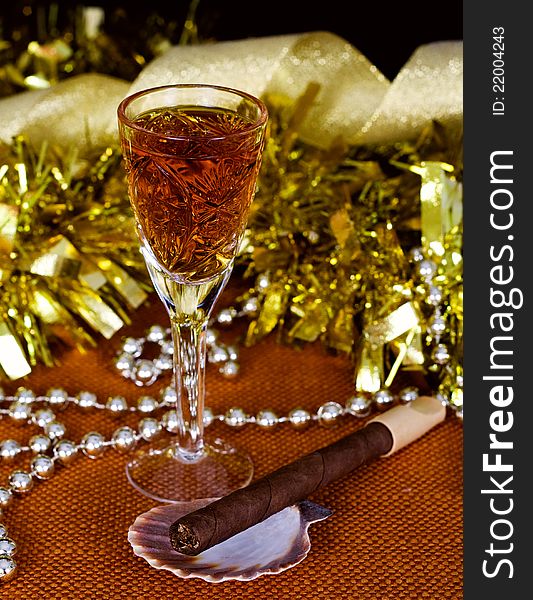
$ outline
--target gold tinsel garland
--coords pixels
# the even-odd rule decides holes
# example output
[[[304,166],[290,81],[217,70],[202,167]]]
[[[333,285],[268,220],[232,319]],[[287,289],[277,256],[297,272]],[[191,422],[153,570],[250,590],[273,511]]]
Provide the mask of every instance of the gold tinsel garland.
[[[93,160],[78,161],[73,153],[66,156],[55,154],[44,145],[37,152],[28,141],[18,137],[11,147],[0,147],[0,367],[9,378],[16,379],[29,373],[32,366],[40,362],[51,367],[55,361],[49,342],[57,339],[81,349],[95,343],[95,332],[108,339],[129,321],[129,313],[145,300],[149,286],[135,235],[117,150],[109,148]]]
[[[295,344],[321,340],[329,348],[350,354],[354,358],[356,390],[369,393],[390,386],[399,368],[423,370],[436,390],[458,411],[462,406],[462,188],[461,141],[453,138],[437,123],[433,123],[416,143],[404,142],[382,147],[345,147],[341,139],[326,152],[306,145],[298,139],[297,127],[318,91],[312,85],[294,106],[278,98],[266,98],[271,116],[271,133],[266,149],[253,213],[241,260],[246,268],[245,276],[254,278],[254,286],[241,298],[243,302],[253,296],[259,300],[259,310],[250,323],[245,341],[251,345],[275,329],[283,342]]]
[[[370,393],[391,385],[399,369],[421,370],[432,386],[459,413],[462,409],[462,140],[434,122],[416,142],[402,142],[380,147],[348,147],[340,140],[325,151],[305,144],[298,137],[298,128],[319,90],[311,84],[296,104],[280,97],[266,97],[270,115],[270,130],[253,211],[237,265],[253,283],[240,300],[257,299],[257,311],[251,315],[245,343],[251,345],[275,331],[282,342],[297,345],[320,340],[328,349],[349,354],[354,361],[356,390]],[[93,342],[95,333],[108,338],[120,329],[150,289],[137,247],[118,147],[105,149],[101,154],[82,161],[47,147],[33,148],[30,140],[19,138],[0,150],[0,366],[12,380],[27,374],[35,363],[55,364],[50,343],[58,339],[82,349]],[[99,31],[94,37],[79,36],[76,53],[66,53],[61,66],[72,64],[71,72],[94,69],[95,47],[103,63],[126,65],[109,60],[117,48],[110,37]],[[14,71],[7,63],[0,71],[0,79],[13,83]],[[132,73],[146,60],[139,54],[129,57]],[[41,72],[50,66],[45,45],[41,44]],[[183,32],[194,24],[194,2]],[[32,78],[19,81],[30,88]],[[22,57],[12,64],[22,68]],[[28,51],[40,50],[34,43]]]

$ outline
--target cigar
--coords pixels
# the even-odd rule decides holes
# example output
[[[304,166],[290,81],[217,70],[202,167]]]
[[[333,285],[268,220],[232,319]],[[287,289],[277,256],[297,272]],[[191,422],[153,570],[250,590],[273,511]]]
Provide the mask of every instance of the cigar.
[[[264,520],[287,507],[305,499],[314,492],[379,457],[388,456],[420,437],[445,418],[446,411],[441,402],[431,397],[420,397],[409,404],[397,406],[374,418],[362,428],[329,445],[300,458],[286,465],[251,484],[213,502],[176,520],[169,528],[170,544],[178,553],[195,556]]]

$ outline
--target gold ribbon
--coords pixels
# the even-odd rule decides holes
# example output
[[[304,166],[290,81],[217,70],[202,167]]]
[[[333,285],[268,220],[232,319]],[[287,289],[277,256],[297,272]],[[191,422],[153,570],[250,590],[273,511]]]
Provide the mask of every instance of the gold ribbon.
[[[45,139],[54,145],[79,148],[79,156],[117,140],[116,107],[124,96],[138,90],[174,82],[215,84],[238,88],[258,96],[279,95],[294,101],[303,94],[310,82],[318,84],[320,91],[312,108],[299,126],[299,135],[305,141],[325,150],[340,136],[349,144],[386,143],[400,139],[415,139],[433,119],[445,124],[460,125],[462,114],[462,43],[458,41],[437,42],[418,47],[392,83],[360,51],[341,37],[324,30],[303,33],[236,40],[173,46],[146,65],[132,84],[115,78],[94,73],[73,76],[44,90],[28,91],[0,100],[0,112],[5,118],[0,137],[8,144],[14,135],[27,134],[36,144]]]

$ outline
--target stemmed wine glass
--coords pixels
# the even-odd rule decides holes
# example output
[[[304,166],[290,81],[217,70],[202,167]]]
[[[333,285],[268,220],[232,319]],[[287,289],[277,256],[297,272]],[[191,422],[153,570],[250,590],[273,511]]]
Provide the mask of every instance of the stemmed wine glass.
[[[138,450],[126,467],[128,479],[138,491],[159,501],[182,502],[218,498],[250,483],[254,467],[248,455],[219,439],[209,440],[204,437],[204,409],[207,324],[213,307],[230,276],[254,196],[264,143],[268,113],[262,101],[245,92],[215,85],[184,84],[163,86],[140,91],[125,98],[118,107],[119,134],[128,181],[129,195],[136,222],[141,251],[154,286],[170,317],[174,353],[173,377],[176,393],[177,433],[170,438]]]

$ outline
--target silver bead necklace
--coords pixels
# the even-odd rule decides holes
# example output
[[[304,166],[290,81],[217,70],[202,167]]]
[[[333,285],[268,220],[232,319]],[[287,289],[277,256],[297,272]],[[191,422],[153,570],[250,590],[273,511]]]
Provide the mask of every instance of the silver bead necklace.
[[[169,407],[176,405],[176,392],[171,386],[162,390],[159,400],[147,395],[140,396],[133,406],[122,396],[112,396],[104,403],[99,402],[95,393],[81,390],[75,397],[60,388],[50,389],[45,396],[36,395],[32,390],[20,387],[14,395],[6,395],[0,388],[0,419],[7,417],[22,425],[41,427],[42,432],[34,434],[25,446],[12,439],[0,440],[0,461],[14,462],[24,454],[32,454],[28,470],[17,468],[10,473],[6,484],[0,483],[0,585],[15,577],[17,566],[14,558],[17,549],[15,541],[9,536],[7,526],[3,524],[3,516],[16,497],[25,495],[33,490],[36,484],[50,479],[58,467],[68,467],[80,455],[93,459],[100,458],[109,447],[122,454],[131,451],[140,443],[153,441],[164,432],[176,433],[178,426],[176,410]],[[314,414],[301,407],[294,408],[285,416],[278,416],[272,409],[263,409],[253,416],[240,407],[231,407],[223,413],[215,414],[208,406],[204,410],[204,424],[206,428],[217,420],[235,429],[253,423],[261,429],[269,430],[280,424],[287,423],[297,430],[302,430],[314,422],[326,427],[334,425],[342,417],[348,415],[361,418],[369,415],[374,410],[386,410],[396,402],[408,403],[418,397],[418,389],[408,386],[396,396],[386,389],[381,390],[372,395],[355,395],[348,399],[344,407],[338,402],[325,402]],[[135,412],[141,416],[136,429],[128,426],[119,426],[108,439],[97,431],[89,431],[77,442],[68,439],[65,425],[56,419],[54,410],[62,410],[69,404],[85,409],[104,410],[115,416]],[[159,411],[164,413],[158,417],[152,416]]]
[[[170,328],[165,328],[156,324],[148,328],[144,337],[135,338],[131,337],[125,338],[115,360],[115,367],[124,378],[132,380],[138,387],[150,386],[161,376],[172,372],[173,364],[173,345],[170,335]],[[217,366],[221,375],[228,379],[235,378],[239,372],[239,351],[236,345],[225,344],[218,339],[218,332],[212,327],[208,327],[206,336],[207,354],[208,362]],[[226,310],[218,315],[219,323],[224,323],[223,315],[228,314],[225,324],[229,324],[237,316],[241,316],[237,312]],[[155,358],[149,359],[144,354],[149,344],[155,347]]]

